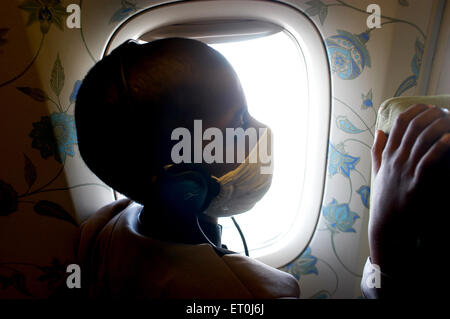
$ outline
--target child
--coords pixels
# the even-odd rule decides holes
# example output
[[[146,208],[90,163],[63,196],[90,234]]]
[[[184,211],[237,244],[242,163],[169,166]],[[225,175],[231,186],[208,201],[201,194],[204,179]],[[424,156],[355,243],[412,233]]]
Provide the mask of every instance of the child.
[[[232,67],[222,55],[203,43],[190,39],[172,38],[140,44],[129,40],[95,65],[85,78],[78,94],[75,113],[80,153],[91,170],[108,185],[136,202],[132,204],[125,200],[114,203],[95,214],[82,227],[79,251],[80,264],[87,274],[85,286],[90,297],[140,298],[299,298],[299,286],[294,277],[249,258],[233,253],[221,245],[221,229],[217,222],[218,217],[240,213],[251,208],[264,194],[270,186],[271,174],[263,174],[261,157],[255,163],[249,160],[257,149],[271,149],[270,129],[250,116],[239,80]],[[174,129],[185,128],[194,135],[194,120],[201,120],[204,131],[212,127],[222,133],[223,159],[215,162],[196,161],[198,146],[194,146],[189,163],[174,163],[173,150],[177,141],[172,140]],[[259,131],[255,139],[249,138],[243,162],[239,161],[239,143],[225,138],[227,128]]]

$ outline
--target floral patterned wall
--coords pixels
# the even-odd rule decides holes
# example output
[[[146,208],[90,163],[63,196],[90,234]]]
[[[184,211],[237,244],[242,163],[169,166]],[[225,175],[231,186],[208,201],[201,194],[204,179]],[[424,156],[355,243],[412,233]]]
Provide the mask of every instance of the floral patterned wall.
[[[22,0],[3,2],[0,23],[0,157],[0,298],[40,298],[49,296],[64,279],[66,266],[74,260],[78,225],[99,208],[113,200],[112,191],[98,180],[85,166],[78,153],[73,111],[77,91],[86,72],[101,56],[104,45],[113,31],[124,19],[151,5],[172,1],[142,0],[77,1],[65,0]],[[332,85],[333,97],[332,114],[333,118],[329,146],[328,175],[320,219],[311,243],[301,256],[283,268],[299,280],[303,298],[357,298],[361,296],[359,286],[363,265],[368,255],[367,242],[367,228],[370,187],[370,154],[377,108],[383,100],[393,96],[414,94],[425,48],[427,28],[431,13],[432,1],[412,0],[354,1],[324,0],[300,1],[285,1],[304,11],[320,29],[327,47],[333,74]],[[382,10],[382,28],[367,30],[367,5],[378,2]],[[72,3],[80,4],[82,17],[81,28],[70,29],[66,25],[66,7]]]
[[[285,1],[296,6],[309,15],[319,28],[325,40],[332,72],[332,125],[330,134],[326,185],[320,217],[316,231],[308,247],[301,256],[283,268],[298,279],[302,290],[302,298],[361,298],[360,284],[363,267],[368,255],[367,229],[369,209],[371,164],[370,151],[374,136],[374,129],[378,107],[385,100],[393,96],[414,95],[416,89],[425,48],[427,27],[431,16],[432,1],[399,0],[395,1],[367,1],[314,0],[310,1]],[[370,3],[377,3],[381,9],[381,28],[367,29],[366,20],[370,14],[365,11]]]

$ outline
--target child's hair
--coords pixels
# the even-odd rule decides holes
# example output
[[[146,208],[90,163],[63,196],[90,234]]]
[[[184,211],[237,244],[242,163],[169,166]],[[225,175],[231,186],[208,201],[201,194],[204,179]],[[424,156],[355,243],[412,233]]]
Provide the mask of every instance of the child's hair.
[[[236,76],[230,64],[222,55],[202,42],[180,38],[170,38],[142,44],[130,41],[123,44],[101,60],[88,72],[78,93],[75,110],[75,115],[80,154],[87,165],[100,179],[113,188],[134,200],[143,203],[146,190],[154,174],[165,165],[173,163],[170,158],[171,149],[176,141],[171,141],[171,131],[177,127],[191,128],[194,119],[202,119],[204,114],[220,104],[230,103],[226,98],[236,94],[238,87],[223,79]]]

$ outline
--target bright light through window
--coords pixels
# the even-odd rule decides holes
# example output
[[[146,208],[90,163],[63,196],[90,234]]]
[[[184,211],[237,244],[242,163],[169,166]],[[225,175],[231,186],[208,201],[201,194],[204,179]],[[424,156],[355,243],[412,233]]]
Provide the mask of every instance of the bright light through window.
[[[266,124],[272,128],[274,140],[274,173],[271,188],[265,196],[252,210],[240,215],[235,216],[245,236],[251,256],[256,257],[264,254],[264,250],[288,233],[298,213],[302,193],[304,176],[305,160],[305,151],[307,138],[308,96],[306,69],[303,56],[298,46],[286,32],[280,32],[273,35],[252,40],[210,45],[223,54],[233,66],[239,77],[245,93],[250,114],[259,121]],[[239,235],[230,218],[222,218],[218,221],[223,227],[223,234],[222,241],[231,250],[243,252],[243,246]]]

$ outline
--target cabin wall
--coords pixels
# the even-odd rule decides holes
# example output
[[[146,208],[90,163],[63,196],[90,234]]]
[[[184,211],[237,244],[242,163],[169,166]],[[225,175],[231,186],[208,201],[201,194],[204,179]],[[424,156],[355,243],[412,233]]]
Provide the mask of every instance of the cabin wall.
[[[0,281],[0,298],[47,297],[64,277],[66,265],[73,261],[78,225],[98,209],[114,199],[112,192],[89,171],[80,158],[74,129],[73,104],[78,86],[89,68],[100,58],[108,38],[121,21],[132,14],[151,5],[170,1],[122,0],[81,1],[82,29],[70,29],[66,27],[63,13],[70,0],[52,1],[54,16],[46,20],[39,13],[41,6],[37,0],[3,2],[0,17],[0,153],[2,164],[0,168]],[[407,1],[327,1],[293,1],[285,1],[308,13],[328,42],[331,68],[335,71],[332,80],[333,99],[328,174],[321,216],[314,236],[307,250],[295,261],[283,268],[298,277],[302,291],[302,297],[349,298],[360,297],[359,283],[363,265],[368,255],[367,242],[368,198],[370,190],[370,149],[373,139],[376,110],[382,101],[397,94],[412,96],[415,92],[414,82],[418,77],[422,48],[434,1],[411,0]],[[365,9],[369,3],[380,3],[384,22],[398,21],[386,24],[381,28],[367,32]],[[351,64],[345,54],[352,54],[352,61],[358,63],[357,55],[366,54],[365,65],[355,68],[351,78],[338,73],[347,71]],[[349,44],[343,43],[344,35],[337,30],[342,30],[366,40]]]
[[[448,0],[442,9],[442,17],[440,31],[437,37],[437,41],[431,72],[430,79],[427,86],[427,94],[432,95],[448,94],[450,91],[450,75],[448,71],[450,68],[450,4]]]
[[[361,298],[360,281],[364,264],[369,254],[367,235],[368,224],[371,169],[370,148],[373,142],[376,113],[380,104],[385,100],[395,95],[415,95],[422,57],[433,6],[436,1],[286,1],[311,14],[311,18],[317,25],[327,42],[331,68],[335,70],[332,79],[332,114],[326,185],[321,214],[317,228],[307,251],[285,268],[299,278],[303,298]],[[352,78],[338,74],[351,66],[349,60],[345,60],[345,55],[350,49],[359,55],[364,51],[371,61],[363,67],[359,67]],[[372,3],[380,4],[382,17],[382,28],[367,31],[366,20],[369,14],[365,13],[367,6]],[[339,35],[340,30],[356,35],[363,35],[367,40],[346,46]],[[334,53],[335,47],[345,54]],[[358,62],[354,54],[352,62]],[[393,23],[393,19],[402,20]]]

